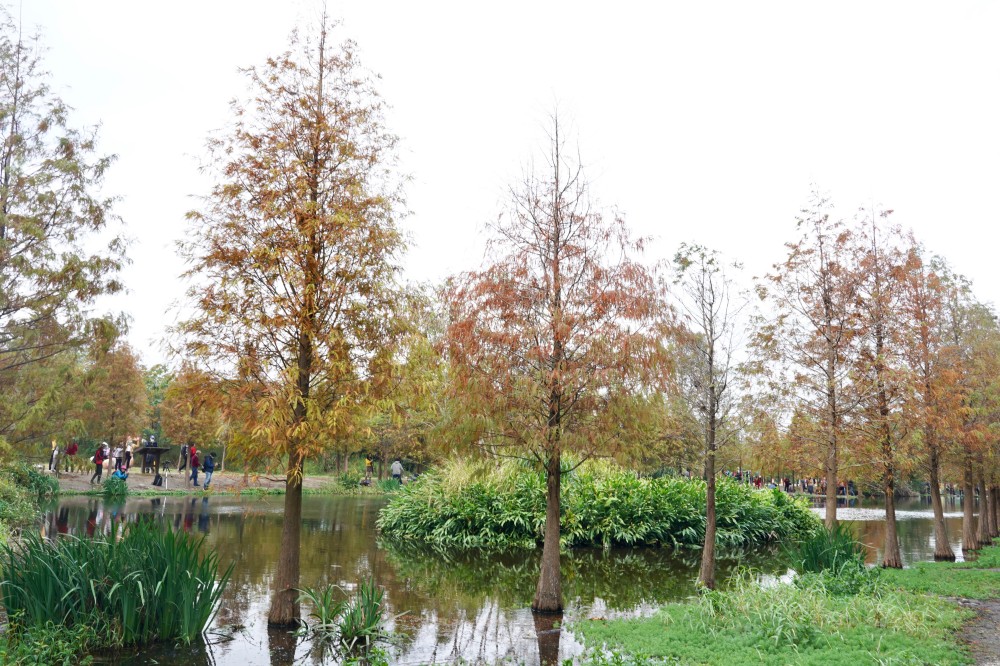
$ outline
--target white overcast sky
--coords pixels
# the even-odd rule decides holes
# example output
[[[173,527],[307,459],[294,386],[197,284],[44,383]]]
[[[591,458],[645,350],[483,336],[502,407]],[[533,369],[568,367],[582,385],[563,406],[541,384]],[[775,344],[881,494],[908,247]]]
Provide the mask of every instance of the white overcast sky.
[[[846,211],[877,202],[896,210],[895,219],[972,280],[980,299],[1000,303],[997,197],[1000,169],[1000,2],[543,2],[327,1],[329,14],[344,19],[338,35],[356,40],[364,65],[381,76],[380,91],[392,108],[388,127],[401,137],[403,169],[411,176],[405,225],[414,242],[405,263],[409,280],[434,281],[477,265],[483,256],[483,224],[494,218],[523,165],[544,145],[547,118],[555,107],[570,122],[597,199],[622,211],[635,232],[656,237],[651,259],[670,257],[681,241],[698,241],[743,261],[752,276],[783,258],[783,243],[795,239],[794,218],[816,182]],[[174,244],[186,230],[184,215],[211,186],[196,170],[210,132],[227,124],[228,101],[246,90],[237,70],[284,51],[291,28],[314,21],[321,5],[311,0],[177,0],[167,3],[120,0],[20,0],[11,10],[42,31],[53,88],[74,108],[73,125],[101,123],[100,150],[119,155],[107,182],[107,193],[118,195],[133,263],[124,274],[130,292],[110,304],[134,317],[130,340],[149,364],[165,359],[158,340],[175,317],[170,305],[184,296]]]

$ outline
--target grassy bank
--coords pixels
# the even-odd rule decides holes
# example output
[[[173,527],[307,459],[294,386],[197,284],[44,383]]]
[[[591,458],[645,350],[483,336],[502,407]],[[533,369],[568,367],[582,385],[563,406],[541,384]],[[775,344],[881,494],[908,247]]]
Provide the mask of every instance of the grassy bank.
[[[447,549],[478,549],[535,548],[542,538],[545,511],[544,480],[541,473],[526,465],[513,463],[451,461],[400,490],[380,513],[379,529],[389,539],[424,543]],[[606,462],[591,462],[564,476],[562,486],[562,541],[566,547],[631,545],[698,546],[704,540],[705,483],[677,478],[639,478],[632,472]],[[742,548],[802,537],[818,528],[818,522],[805,505],[778,491],[755,491],[744,485],[720,480],[717,493],[718,543],[721,548]]]
[[[984,549],[979,561],[963,563],[924,563],[902,571],[862,570],[803,575],[794,584],[762,585],[757,577],[747,572],[725,591],[707,593],[684,603],[668,604],[652,617],[614,621],[590,620],[577,623],[571,628],[583,638],[589,649],[587,661],[598,664],[724,664],[731,663],[851,665],[861,663],[896,664],[971,664],[968,648],[957,639],[957,630],[974,615],[949,597],[994,598],[1000,596],[1000,573],[994,570],[1000,561],[1000,546]],[[844,584],[844,575],[854,578],[853,584]]]

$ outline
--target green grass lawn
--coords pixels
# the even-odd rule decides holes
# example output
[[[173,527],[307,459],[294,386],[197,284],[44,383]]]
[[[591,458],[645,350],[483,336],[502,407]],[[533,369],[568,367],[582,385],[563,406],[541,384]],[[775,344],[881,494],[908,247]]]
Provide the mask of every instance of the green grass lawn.
[[[984,549],[977,561],[964,563],[923,563],[902,571],[871,571],[870,580],[857,595],[834,594],[821,576],[806,576],[797,584],[762,588],[749,573],[725,591],[707,593],[686,603],[667,604],[653,617],[623,620],[589,620],[575,623],[571,629],[583,639],[589,650],[583,661],[595,664],[795,664],[824,666],[868,664],[971,664],[969,652],[957,639],[957,631],[973,614],[945,597],[1000,598],[1000,572],[994,570],[1000,562],[1000,546]]]

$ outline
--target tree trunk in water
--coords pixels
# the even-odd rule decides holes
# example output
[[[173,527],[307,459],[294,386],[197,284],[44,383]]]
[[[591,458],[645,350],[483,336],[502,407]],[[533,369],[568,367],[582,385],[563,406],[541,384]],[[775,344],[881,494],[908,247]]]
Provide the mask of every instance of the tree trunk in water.
[[[706,491],[706,526],[699,581],[706,589],[715,589],[715,553],[716,531],[716,501],[715,454],[715,444],[711,442],[705,465]]]
[[[971,457],[967,457],[963,474],[963,528],[962,551],[976,550],[978,546],[978,541],[976,533],[974,517],[974,488],[972,462]]]
[[[886,520],[882,567],[902,569],[902,563],[898,540],[896,516],[895,511],[895,472],[893,442],[892,434],[888,419],[890,411],[887,393],[880,380],[879,387],[879,410],[881,422],[881,433],[883,464],[883,489],[885,493],[885,502]]]
[[[275,573],[272,597],[268,617],[268,626],[281,627],[291,627],[298,626],[300,622],[300,609],[298,588],[300,583],[300,540],[302,505],[302,464],[301,455],[296,450],[290,458],[286,482],[286,490],[279,555]]]
[[[936,444],[931,444],[930,449],[930,489],[934,519],[935,551],[934,556],[937,561],[954,561],[956,557],[949,544],[944,516],[942,500],[940,493],[939,468],[940,464],[939,457],[939,452]]]
[[[295,633],[276,627],[268,628],[267,635],[269,662],[270,666],[294,666],[298,640]]]
[[[980,547],[990,545],[991,541],[989,534],[989,513],[991,509],[989,493],[984,481],[981,477],[977,487],[979,491],[979,514],[976,537],[977,543]]]
[[[546,463],[547,488],[546,503],[546,514],[543,550],[539,578],[531,610],[538,612],[557,613],[562,611],[560,559],[560,506],[561,458],[560,453],[557,448]]]
[[[886,465],[884,472],[884,483],[886,520],[882,567],[902,569],[902,564],[897,532],[897,524],[895,510],[895,496],[894,472],[891,463]]]
[[[539,666],[558,666],[559,662],[559,650],[561,634],[561,615],[546,613],[533,613],[539,657]]]

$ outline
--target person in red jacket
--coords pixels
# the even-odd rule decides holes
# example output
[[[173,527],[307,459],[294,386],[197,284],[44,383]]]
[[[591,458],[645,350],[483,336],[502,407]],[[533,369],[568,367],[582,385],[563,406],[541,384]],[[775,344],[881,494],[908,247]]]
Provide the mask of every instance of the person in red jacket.
[[[198,480],[198,475],[200,460],[196,449],[193,445],[190,450],[190,456],[191,474],[190,478],[193,482],[195,488],[199,487]]]
[[[94,484],[95,480],[100,485],[103,471],[104,455],[104,443],[98,447],[93,458],[95,465],[95,471],[89,483]]]

